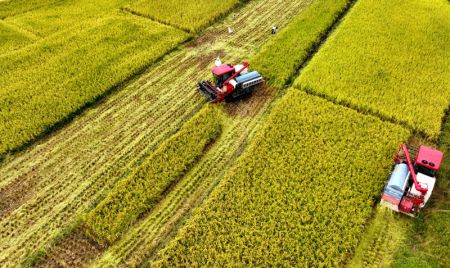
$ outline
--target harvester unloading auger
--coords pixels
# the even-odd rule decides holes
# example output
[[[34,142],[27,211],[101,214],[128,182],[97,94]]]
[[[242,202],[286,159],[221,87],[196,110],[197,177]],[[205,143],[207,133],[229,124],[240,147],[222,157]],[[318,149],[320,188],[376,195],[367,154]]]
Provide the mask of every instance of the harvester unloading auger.
[[[249,94],[256,90],[264,81],[263,77],[256,71],[248,72],[249,63],[245,62],[241,65],[234,66],[229,64],[221,64],[220,61],[211,70],[214,76],[215,83],[205,80],[200,81],[198,84],[198,90],[208,98],[210,102],[221,102],[234,100]]]
[[[431,195],[436,182],[436,174],[440,167],[443,157],[443,153],[435,149],[422,145],[419,149],[403,144],[393,159],[395,163],[391,173],[390,178],[384,189],[381,200],[381,205],[398,212],[414,217],[418,215],[420,209],[424,207]]]

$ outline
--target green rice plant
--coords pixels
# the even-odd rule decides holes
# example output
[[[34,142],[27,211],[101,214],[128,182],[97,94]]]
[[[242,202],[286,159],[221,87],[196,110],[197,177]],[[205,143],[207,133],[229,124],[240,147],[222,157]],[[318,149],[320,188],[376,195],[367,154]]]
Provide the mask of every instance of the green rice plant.
[[[362,111],[377,114],[386,119],[398,122],[423,133],[433,139],[438,137],[444,112],[450,103],[450,80],[448,59],[450,39],[450,6],[447,0],[419,1],[384,0],[380,1],[362,0],[357,2],[345,19],[303,71],[294,86],[326,97],[337,102],[346,104]]]
[[[252,61],[253,67],[262,73],[268,80],[271,85],[277,88],[281,88],[285,86],[294,75],[296,75],[298,69],[305,61],[311,52],[321,41],[329,29],[351,3],[351,0],[315,0],[305,11],[300,13],[287,27],[283,29],[270,41],[266,44]]]
[[[401,127],[390,123],[386,123],[374,117],[362,115],[353,110],[335,105],[321,98],[308,95],[298,90],[290,89],[286,95],[274,106],[263,127],[234,166],[202,205],[195,210],[191,218],[164,250],[159,253],[159,259],[152,265],[158,267],[203,266],[207,267],[242,266],[275,267],[284,266],[326,267],[342,265],[355,248],[372,211],[374,201],[380,194],[391,165],[392,156],[399,144],[409,136],[409,132]]]
[[[0,76],[0,154],[14,149],[28,142],[47,130],[55,124],[65,120],[68,116],[114,87],[115,86],[155,61],[188,37],[186,33],[164,25],[141,18],[136,17],[115,15],[82,24],[78,27],[47,38],[18,51],[0,56],[0,68],[2,72]]]
[[[162,197],[169,187],[185,174],[189,169],[202,155],[207,148],[218,136],[221,132],[220,114],[214,106],[207,106],[186,123],[177,133],[166,141],[134,172],[127,177],[118,182],[105,199],[85,217],[86,232],[101,244],[112,243],[144,212],[152,209]]]
[[[11,51],[18,49],[27,45],[33,42],[36,38],[36,37],[13,26],[8,24],[1,20],[0,21],[0,55],[4,54]]]
[[[151,18],[157,21],[175,26],[175,27],[186,30],[186,31],[195,32],[214,21],[219,17],[225,14],[239,3],[239,0],[185,0],[187,1],[171,0],[162,1],[154,0],[140,0],[126,7],[131,11]]]

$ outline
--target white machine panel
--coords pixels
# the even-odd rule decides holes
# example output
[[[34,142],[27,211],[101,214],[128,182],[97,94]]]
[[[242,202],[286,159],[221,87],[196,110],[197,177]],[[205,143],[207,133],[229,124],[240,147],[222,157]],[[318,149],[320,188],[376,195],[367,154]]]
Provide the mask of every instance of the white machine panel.
[[[424,197],[424,203],[420,205],[420,208],[423,208],[427,202],[432,193],[434,186],[435,186],[436,178],[425,175],[421,173],[418,173],[417,176],[417,180],[423,187],[429,189]],[[421,194],[420,192],[416,190],[414,185],[413,184],[410,190],[410,193],[416,195],[420,196]]]

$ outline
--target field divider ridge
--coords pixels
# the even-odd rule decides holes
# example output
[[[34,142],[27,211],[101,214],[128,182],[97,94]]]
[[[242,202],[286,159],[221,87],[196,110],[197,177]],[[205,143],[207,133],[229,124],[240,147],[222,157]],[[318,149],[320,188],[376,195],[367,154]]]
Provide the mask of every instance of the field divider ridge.
[[[97,107],[109,97],[119,90],[130,84],[134,81],[138,79],[141,75],[145,73],[155,65],[163,60],[165,57],[182,48],[182,46],[188,43],[193,39],[193,35],[189,35],[186,40],[185,40],[166,52],[166,53],[145,64],[119,83],[111,87],[91,100],[86,102],[81,106],[79,108],[68,114],[62,119],[47,128],[28,141],[4,153],[0,153],[0,167],[5,158],[24,151],[37,142],[46,138],[71,123],[74,119],[83,114],[86,110]]]
[[[147,15],[141,13],[131,9],[127,7],[122,7],[119,9],[125,13],[135,16],[150,20],[154,22],[162,24],[179,30],[187,33],[192,34],[192,32],[187,31],[187,30],[177,26],[163,21],[151,16]]]
[[[410,131],[414,136],[418,136],[423,138],[430,139],[427,134],[420,130],[414,127],[406,121],[398,119],[394,117],[386,115],[369,107],[364,107],[353,104],[351,102],[343,100],[338,100],[324,93],[320,93],[310,87],[302,86],[301,88],[293,87],[298,90],[302,90],[303,91],[310,95],[319,97],[324,99],[337,105],[345,107],[356,111],[359,113],[370,116],[376,117],[383,121],[398,125]]]
[[[269,31],[255,31],[255,29],[261,29],[262,26],[266,29],[270,29],[273,22],[273,16],[267,16],[267,14],[273,14],[277,12],[272,10],[272,8],[268,8],[263,14],[264,16],[259,15],[255,15],[253,12],[249,12],[250,8],[245,8],[243,14],[236,14],[239,16],[237,22],[236,20],[231,23],[233,25],[245,25],[250,23],[257,26],[249,26],[247,30],[243,29],[241,34],[238,30],[237,33],[240,33],[233,36],[229,36],[224,33],[226,31],[220,31],[224,26],[219,24],[213,27],[211,34],[207,36],[206,41],[211,42],[215,42],[220,44],[214,47],[209,48],[209,44],[200,43],[195,46],[189,47],[194,52],[188,52],[195,55],[193,56],[187,56],[187,58],[195,60],[199,56],[195,56],[200,50],[204,51],[203,47],[208,47],[207,51],[217,51],[214,49],[221,49],[224,41],[226,46],[224,49],[227,54],[234,55],[234,49],[239,49],[234,47],[237,42],[234,40],[242,40],[242,38],[250,38],[252,42],[248,44],[238,51],[236,52],[247,51],[252,51],[256,48],[259,48],[263,41],[265,41],[270,37]],[[294,13],[297,14],[299,10],[299,7],[303,7],[303,1],[299,3],[293,3],[288,5],[290,11],[284,15],[280,17],[276,17],[277,25],[282,27],[292,18]],[[234,111],[227,111],[232,113],[229,115],[236,118],[240,122],[242,117],[243,122],[248,122],[248,116],[252,117],[255,115],[247,115],[248,112],[244,111],[246,110],[239,111],[239,107],[235,106],[228,108]],[[131,82],[138,84],[135,86],[142,87],[153,87],[153,83],[157,83],[152,78],[147,75],[145,75],[138,78],[139,80]],[[264,10],[266,6],[271,5],[271,3],[275,4],[278,1],[253,1],[258,4],[250,4],[250,6],[258,8]],[[49,137],[60,136],[60,132],[65,132],[70,131],[81,123],[77,120],[67,128],[64,128],[64,131],[54,133]],[[150,154],[148,151],[152,151],[153,149],[146,150],[145,149],[146,153],[139,154],[138,160],[133,160],[134,164],[130,164],[126,166],[133,166]],[[118,173],[113,168],[111,172],[106,169],[100,172],[107,175],[104,176],[117,176],[114,174]],[[44,244],[45,242],[32,242],[38,245],[37,248],[44,248],[51,251],[51,248],[47,248]],[[197,100],[191,102],[200,108],[204,106],[204,102],[199,102],[200,98]],[[103,99],[103,101],[99,101],[99,103],[108,102],[112,99],[116,99],[117,97],[110,96],[107,98]],[[261,98],[263,99],[262,101],[257,98],[256,104],[260,103],[267,101],[268,97],[263,95]],[[17,252],[13,252],[8,256],[19,256],[19,254],[22,254],[22,251],[17,250]],[[233,61],[238,60],[238,57],[229,57],[223,58],[228,61]],[[189,94],[188,98],[185,96],[180,99],[180,103],[184,101],[184,99],[192,98],[191,94]],[[204,64],[201,62],[193,61],[189,60],[189,64]],[[156,67],[150,69],[153,74],[158,71],[153,70],[161,67],[156,66]],[[94,110],[94,108],[103,110],[103,108],[97,108],[93,107],[93,109],[85,113],[90,117],[90,111]],[[164,71],[166,76],[170,76],[168,71]],[[191,116],[183,116],[185,121]],[[238,149],[240,155],[242,149],[240,145]],[[256,124],[253,119],[249,121],[252,121],[251,125]],[[96,198],[97,201],[93,203],[98,203],[101,198]],[[258,111],[259,110],[263,109],[265,112],[265,108],[258,107]],[[97,178],[104,175],[95,175],[96,179]],[[166,59],[172,57],[171,55],[167,55]],[[169,60],[169,62],[179,62],[174,60]],[[188,110],[192,112],[191,115],[196,114],[190,109]],[[117,104],[114,100],[114,103],[107,104],[110,105]],[[155,86],[158,90],[159,82]],[[274,96],[270,95],[270,100],[272,100]],[[55,215],[55,219],[58,219],[59,215]],[[152,144],[152,146],[154,149],[157,145]],[[165,101],[168,103],[172,103],[174,101]],[[48,146],[47,142],[46,140],[44,146]],[[142,83],[148,80],[147,84]],[[174,91],[171,88],[168,92]],[[119,92],[120,96],[125,95]],[[251,32],[255,34],[245,34]],[[175,85],[180,85],[180,83],[175,83]],[[66,213],[70,216],[71,212]],[[208,55],[211,57],[212,52]],[[95,122],[91,120],[87,122]],[[167,134],[163,136],[167,138]],[[83,118],[82,122],[86,121]],[[64,213],[67,211],[64,208]],[[173,107],[178,107],[178,103],[177,105]],[[144,112],[148,110],[143,109]],[[126,160],[119,160],[123,162]],[[9,160],[8,162],[3,162],[9,164]],[[250,98],[251,104],[253,103]],[[252,22],[258,22],[255,24]],[[165,94],[165,91],[161,91]],[[241,146],[245,148],[245,145]],[[91,163],[95,163],[96,160]],[[15,258],[19,260],[19,257]],[[180,124],[177,123],[177,125],[182,125]],[[55,227],[52,226],[52,228],[57,228]],[[166,98],[164,96],[164,101]],[[218,183],[216,181],[215,185]],[[70,207],[69,209],[74,209]],[[231,38],[231,41],[228,40]],[[231,157],[232,160],[234,157]],[[102,190],[103,193],[105,190]],[[11,160],[15,160],[14,158]],[[90,209],[86,209],[87,211]],[[38,214],[37,212],[34,214]],[[177,50],[180,51],[181,49]],[[233,11],[236,12],[236,10]],[[218,37],[215,36],[218,35]],[[173,72],[173,70],[170,71]],[[258,128],[258,126],[255,127]],[[5,260],[8,261],[8,259]]]
[[[300,76],[302,70],[307,66],[310,61],[314,56],[326,42],[331,35],[334,31],[341,23],[346,16],[358,0],[350,0],[344,8],[337,15],[334,21],[319,37],[319,41],[313,44],[308,53],[304,59],[302,64],[298,67],[296,71],[288,80],[284,88],[286,90],[292,86],[296,78]]]
[[[337,16],[335,20],[319,37],[319,41],[313,44],[308,53],[301,64],[297,69],[293,75],[291,75],[284,86],[277,95],[276,99],[282,98],[289,88],[293,87],[295,79],[300,76],[302,71],[309,63],[314,56],[326,42],[331,35],[344,19],[358,0],[351,0]],[[359,107],[346,101],[339,101],[325,94],[321,94],[311,88],[305,87],[300,88],[302,89],[296,88],[297,89],[305,91],[307,94],[320,97],[337,105],[343,106],[354,110],[362,114],[377,117],[382,120],[388,122],[399,125],[411,131],[414,135],[426,138],[429,138],[427,134],[419,129],[414,128],[412,125],[405,121],[388,116],[367,107]],[[443,121],[445,118],[444,114]],[[448,112],[450,111],[450,106]]]

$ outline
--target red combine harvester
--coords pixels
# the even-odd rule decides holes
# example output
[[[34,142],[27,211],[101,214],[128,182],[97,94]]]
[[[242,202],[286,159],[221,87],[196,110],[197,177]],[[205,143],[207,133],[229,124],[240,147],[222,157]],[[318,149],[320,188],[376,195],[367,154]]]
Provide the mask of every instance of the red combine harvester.
[[[400,212],[413,217],[417,216],[420,209],[424,207],[432,193],[436,180],[436,172],[438,171],[443,158],[443,153],[439,151],[422,145],[419,149],[402,144],[394,159],[395,163],[388,182],[384,189],[381,200],[382,205],[395,211]]]
[[[202,93],[212,102],[221,102],[234,100],[251,93],[259,87],[264,81],[263,77],[256,71],[248,72],[249,63],[243,61],[243,64],[234,66],[227,64],[218,64],[211,70],[214,76],[215,84],[208,81],[203,80],[198,83],[198,90]]]

